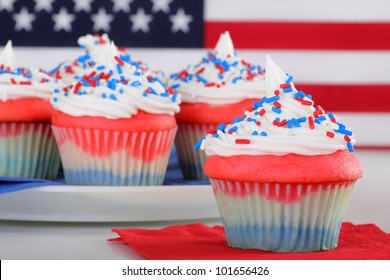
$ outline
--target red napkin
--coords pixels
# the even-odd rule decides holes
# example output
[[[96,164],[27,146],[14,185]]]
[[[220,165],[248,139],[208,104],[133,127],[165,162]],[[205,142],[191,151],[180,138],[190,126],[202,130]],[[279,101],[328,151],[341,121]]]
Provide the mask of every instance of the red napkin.
[[[109,239],[109,241],[125,242],[136,251],[147,259],[166,260],[226,260],[230,259],[239,260],[249,260],[256,259],[263,260],[268,259],[272,260],[285,259],[291,260],[293,259],[310,260],[314,259],[347,260],[367,259],[372,260],[385,259],[390,260],[390,234],[385,233],[374,224],[356,225],[349,223],[343,223],[342,225],[338,247],[334,250],[318,252],[300,253],[275,253],[258,250],[246,250],[234,248],[227,246],[224,232],[222,226],[218,226],[210,227],[200,223],[192,224],[172,226],[156,230],[142,229],[112,229],[121,237]]]

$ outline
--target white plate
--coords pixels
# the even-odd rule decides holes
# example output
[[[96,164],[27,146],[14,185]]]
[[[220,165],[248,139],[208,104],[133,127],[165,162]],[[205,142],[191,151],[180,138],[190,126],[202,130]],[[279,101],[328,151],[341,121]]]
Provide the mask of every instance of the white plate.
[[[219,217],[217,205],[210,185],[188,185],[186,186],[162,186],[140,187],[104,187],[82,186],[43,186],[0,195],[0,219],[6,220],[45,221],[74,222],[102,222],[159,221],[214,218]]]

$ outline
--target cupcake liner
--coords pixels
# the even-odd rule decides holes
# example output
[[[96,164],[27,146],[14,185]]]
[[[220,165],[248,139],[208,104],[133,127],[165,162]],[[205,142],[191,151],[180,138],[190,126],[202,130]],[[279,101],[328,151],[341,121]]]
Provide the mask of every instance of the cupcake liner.
[[[115,131],[96,129],[65,128],[61,127],[53,126],[53,131],[59,147],[63,166],[65,179],[66,183],[74,185],[134,186],[161,185],[164,179],[171,149],[176,132],[176,128],[153,132],[137,132]]]
[[[310,184],[293,184],[238,182],[210,179],[224,226],[228,245],[234,247],[249,249],[258,249],[277,252],[299,252],[329,250],[337,247],[339,233],[343,218],[355,181],[336,183]]]
[[[182,171],[184,179],[199,180],[208,180],[208,178],[203,171],[203,167],[206,160],[206,155],[204,151],[200,150],[195,150],[194,146],[202,137],[206,135],[208,130],[215,130],[218,126],[214,124],[187,124],[180,123],[178,126],[178,132],[175,141],[180,167]]]
[[[0,176],[24,178],[32,178],[54,180],[56,179],[60,163],[60,156],[52,132],[50,123],[17,123],[11,122],[0,124]]]

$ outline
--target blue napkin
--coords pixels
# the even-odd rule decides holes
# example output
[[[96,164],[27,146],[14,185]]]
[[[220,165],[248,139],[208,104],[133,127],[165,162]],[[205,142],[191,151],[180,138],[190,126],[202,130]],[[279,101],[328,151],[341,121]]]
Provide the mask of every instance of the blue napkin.
[[[11,178],[7,177],[0,177],[0,195],[5,193],[17,191],[35,187],[51,185],[65,185],[63,174],[64,173],[60,172],[56,181],[52,181],[40,179]],[[185,180],[183,177],[180,169],[175,147],[173,147],[171,152],[166,174],[163,185],[205,185],[210,184],[208,180],[207,181],[191,180]]]

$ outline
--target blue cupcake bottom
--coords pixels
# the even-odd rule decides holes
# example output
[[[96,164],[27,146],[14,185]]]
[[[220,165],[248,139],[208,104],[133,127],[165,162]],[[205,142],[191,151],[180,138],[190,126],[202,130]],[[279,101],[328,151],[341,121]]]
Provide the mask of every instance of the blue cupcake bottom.
[[[229,246],[247,249],[258,249],[275,252],[303,252],[329,250],[336,248],[338,243],[339,233],[341,225],[341,221],[339,221],[335,229],[322,228],[299,227],[283,226],[266,226],[246,224],[231,226],[226,225],[226,222],[223,220],[224,227],[228,244]]]

